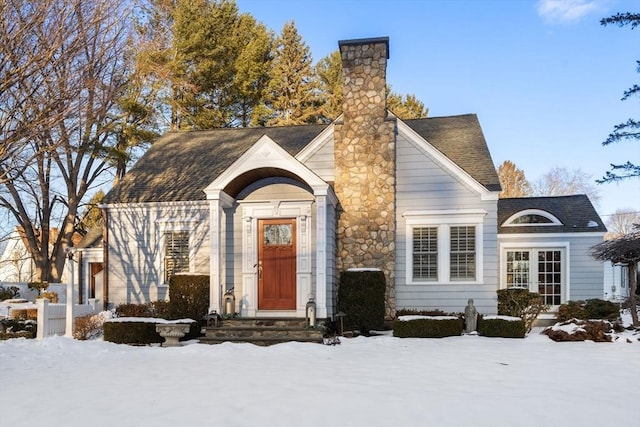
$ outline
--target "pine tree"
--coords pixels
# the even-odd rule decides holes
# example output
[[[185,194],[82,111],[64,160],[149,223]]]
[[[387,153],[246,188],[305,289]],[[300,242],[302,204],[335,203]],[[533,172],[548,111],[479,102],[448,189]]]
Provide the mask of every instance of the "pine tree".
[[[415,95],[409,94],[404,96],[401,94],[393,92],[390,85],[387,85],[387,108],[399,118],[403,120],[422,118],[426,118],[428,114],[428,109],[426,109],[423,102],[419,101]]]
[[[320,90],[321,102],[321,114],[327,122],[336,119],[342,112],[343,90],[342,59],[339,51],[337,50],[321,59],[316,65],[315,70],[316,76]]]
[[[640,141],[640,121],[636,119],[630,118],[625,122],[614,126],[614,130],[603,143],[604,146],[614,143],[630,140]],[[640,164],[628,161],[623,164],[611,164],[611,171],[607,171],[604,177],[596,181],[599,183],[614,182],[633,177],[640,177]],[[606,26],[611,24],[620,26],[621,27],[629,25],[632,30],[640,25],[640,13],[619,13],[610,17],[601,20],[601,25]],[[636,84],[624,92],[622,100],[626,100],[633,96],[640,96],[640,85]],[[640,74],[640,61],[636,61],[637,70]],[[638,149],[633,152],[637,153]]]
[[[310,50],[298,32],[294,22],[290,21],[285,24],[280,35],[277,39],[271,71],[271,81],[269,85],[269,105],[270,111],[269,118],[265,121],[269,125],[293,125],[318,122],[318,106],[317,87],[312,68],[312,58]]]

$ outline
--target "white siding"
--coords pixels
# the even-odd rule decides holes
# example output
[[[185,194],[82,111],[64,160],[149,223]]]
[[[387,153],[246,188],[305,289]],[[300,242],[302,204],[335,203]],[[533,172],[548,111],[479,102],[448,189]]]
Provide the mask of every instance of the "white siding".
[[[126,303],[144,303],[166,298],[167,287],[162,283],[161,269],[162,261],[161,235],[163,229],[173,228],[188,229],[190,235],[191,269],[193,273],[209,274],[209,210],[207,202],[176,203],[133,205],[129,207],[108,208],[108,259],[109,301],[111,306]]]
[[[463,312],[469,298],[473,298],[478,311],[483,314],[495,314],[497,310],[498,268],[497,223],[497,200],[483,201],[478,193],[470,189],[459,179],[449,173],[432,158],[409,141],[400,133],[397,142],[397,205],[396,218],[397,222],[396,259],[396,309],[438,309],[448,312]],[[407,222],[403,214],[410,211],[423,210],[458,210],[461,209],[482,209],[488,213],[484,216],[482,231],[483,235],[482,262],[483,277],[478,278],[478,283],[468,284],[445,283],[441,284],[408,284],[406,267],[407,261]]]

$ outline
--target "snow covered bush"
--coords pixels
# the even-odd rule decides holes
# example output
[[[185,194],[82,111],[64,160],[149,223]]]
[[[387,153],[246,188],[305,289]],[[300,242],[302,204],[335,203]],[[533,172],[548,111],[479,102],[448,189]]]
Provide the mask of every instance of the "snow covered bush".
[[[3,300],[18,298],[20,294],[19,289],[18,287],[14,286],[10,286],[6,288],[4,286],[0,285],[0,301],[5,301]]]
[[[612,302],[599,299],[590,299],[586,301],[569,301],[565,304],[559,306],[557,318],[560,321],[566,321],[573,318],[586,320],[587,319],[594,319],[615,320],[620,317],[620,309],[618,305]]]
[[[498,297],[498,315],[520,317],[524,322],[527,333],[531,331],[534,322],[541,313],[548,311],[548,306],[544,305],[541,296],[537,293],[531,292],[527,289],[512,288],[502,289],[497,291]]]
[[[613,335],[616,331],[620,332],[623,329],[619,323],[612,323],[606,320],[590,320],[573,319],[563,322],[559,322],[552,326],[547,328],[543,331],[549,338],[557,342],[572,341],[583,341],[588,340],[596,342],[611,342]]]

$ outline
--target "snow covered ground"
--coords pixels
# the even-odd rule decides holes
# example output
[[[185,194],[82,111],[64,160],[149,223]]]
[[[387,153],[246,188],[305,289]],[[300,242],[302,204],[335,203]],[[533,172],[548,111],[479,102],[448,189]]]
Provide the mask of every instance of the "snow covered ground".
[[[213,346],[190,343],[180,348],[140,347],[118,345],[98,340],[83,342],[61,337],[34,340],[16,339],[0,342],[0,425],[10,427],[43,425],[72,427],[133,426],[436,426],[575,426],[630,425],[638,415],[636,402],[640,399],[640,343],[637,336],[622,337],[613,343],[555,343],[535,329],[526,339],[505,339],[465,336],[436,339],[398,339],[389,335],[345,339],[337,346],[293,342],[266,347],[229,343]]]

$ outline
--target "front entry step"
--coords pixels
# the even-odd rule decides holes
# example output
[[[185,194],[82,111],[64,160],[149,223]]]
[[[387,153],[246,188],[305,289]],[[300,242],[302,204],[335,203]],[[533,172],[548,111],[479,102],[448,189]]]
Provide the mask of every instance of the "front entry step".
[[[216,344],[226,342],[244,342],[263,346],[293,341],[323,343],[324,328],[320,326],[313,328],[306,327],[306,319],[302,318],[234,318],[219,321],[217,326],[209,326],[204,328],[205,336],[199,339],[201,343],[210,344]]]

